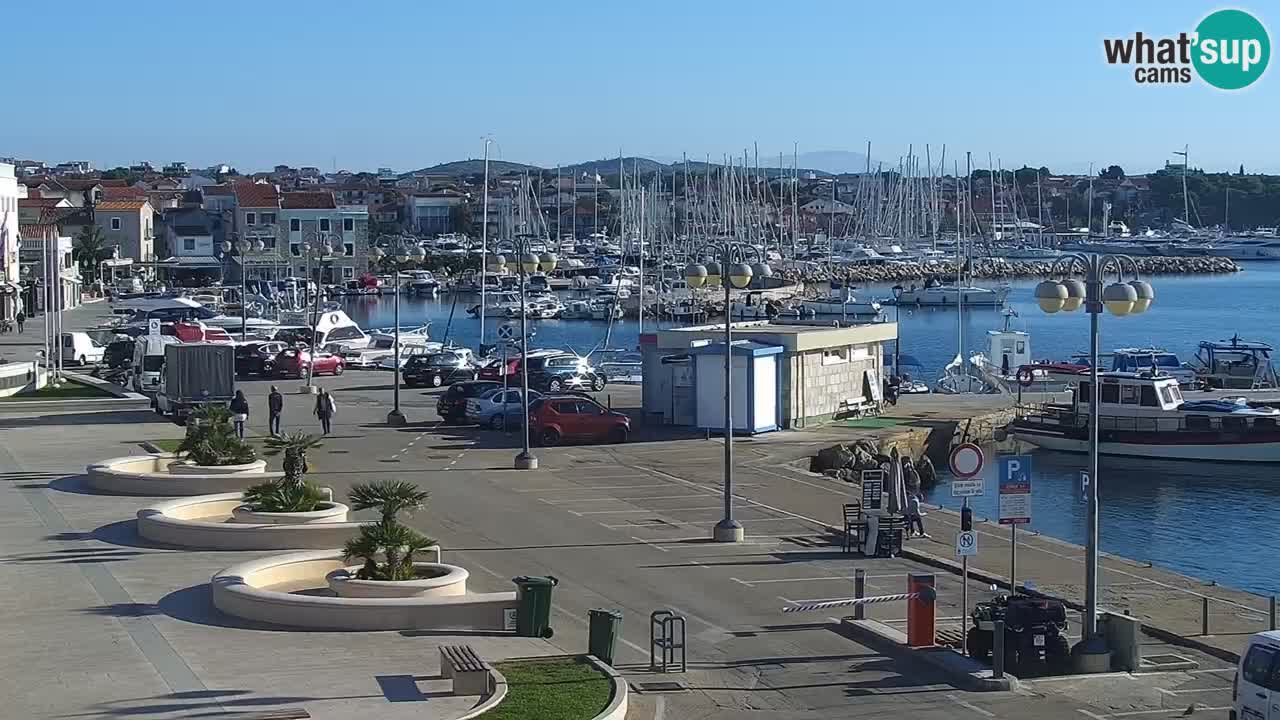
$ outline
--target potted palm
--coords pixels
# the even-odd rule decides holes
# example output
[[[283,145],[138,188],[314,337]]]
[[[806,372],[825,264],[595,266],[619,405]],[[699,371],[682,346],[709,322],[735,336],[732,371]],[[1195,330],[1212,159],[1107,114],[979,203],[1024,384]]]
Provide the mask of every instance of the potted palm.
[[[419,562],[416,557],[430,549],[439,550],[432,539],[400,522],[400,515],[409,515],[425,506],[429,494],[410,482],[389,480],[354,485],[349,495],[350,506],[356,510],[377,509],[380,519],[361,525],[359,536],[348,541],[343,549],[343,557],[348,562],[359,560],[360,564],[336,570],[327,576],[328,585],[337,595],[345,597],[381,597],[385,598],[462,595],[466,592],[467,571],[462,568],[435,562]]]
[[[332,493],[326,488],[319,487],[304,478],[309,468],[307,452],[322,445],[318,437],[300,431],[287,436],[273,437],[266,440],[267,456],[283,456],[283,476],[278,479],[250,487],[243,494],[243,504],[233,509],[232,522],[282,524],[297,524],[317,522],[346,522],[348,507],[332,501]]]
[[[265,469],[265,463],[257,458],[254,448],[236,435],[228,408],[217,405],[207,405],[192,412],[192,422],[188,423],[185,436],[176,453],[178,460],[167,467],[170,473],[187,474],[262,473]]]

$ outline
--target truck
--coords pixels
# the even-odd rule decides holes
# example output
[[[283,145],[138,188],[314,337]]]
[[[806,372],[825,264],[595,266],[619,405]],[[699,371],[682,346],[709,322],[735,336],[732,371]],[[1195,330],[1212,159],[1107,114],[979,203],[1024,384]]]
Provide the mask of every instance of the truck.
[[[155,398],[155,409],[158,414],[172,417],[177,424],[184,425],[192,410],[207,404],[227,405],[235,394],[235,347],[231,345],[208,343],[167,344],[164,348],[164,363],[160,376],[160,383]]]

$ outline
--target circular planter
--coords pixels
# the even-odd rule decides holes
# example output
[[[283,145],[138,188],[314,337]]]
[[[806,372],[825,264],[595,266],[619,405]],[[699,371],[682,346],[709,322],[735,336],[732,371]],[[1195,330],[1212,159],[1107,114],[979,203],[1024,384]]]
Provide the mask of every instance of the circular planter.
[[[285,525],[347,522],[349,507],[343,504],[334,502],[324,502],[319,504],[319,509],[308,512],[275,512],[257,511],[246,505],[239,505],[232,510],[231,523]]]
[[[328,573],[325,578],[330,589],[340,597],[361,598],[392,598],[457,596],[466,594],[466,582],[469,576],[469,572],[461,567],[439,563],[415,562],[414,566],[419,578],[411,581],[384,581],[355,579],[360,566],[344,567]]]
[[[327,521],[300,521],[289,516],[298,514],[280,513],[274,521],[236,522],[231,520],[233,512],[242,505],[242,493],[237,491],[157,502],[137,512],[138,533],[145,539],[170,546],[197,549],[226,550],[318,549],[342,547],[347,541],[359,534],[360,524],[331,518]],[[347,508],[337,503],[333,512],[345,515]]]
[[[207,466],[197,465],[188,461],[176,460],[169,464],[167,469],[170,474],[189,475],[254,474],[260,474],[265,472],[267,463],[263,460],[257,460],[250,463],[220,466]]]
[[[145,454],[109,459],[86,466],[86,483],[95,490],[116,494],[159,496],[189,496],[240,491],[250,486],[284,477],[282,472],[267,472],[265,461],[233,466],[209,467],[197,466],[178,461],[170,454]]]

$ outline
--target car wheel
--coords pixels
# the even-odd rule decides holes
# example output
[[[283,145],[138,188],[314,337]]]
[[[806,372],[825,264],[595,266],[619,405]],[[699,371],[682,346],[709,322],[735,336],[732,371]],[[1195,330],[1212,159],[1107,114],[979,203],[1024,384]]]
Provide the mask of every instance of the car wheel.
[[[432,387],[439,387],[443,385],[443,379],[442,375],[438,374],[433,374],[431,378],[431,383]]]
[[[609,441],[612,443],[623,443],[627,442],[629,435],[628,429],[624,427],[618,427],[613,429],[609,433]]]
[[[603,376],[597,375],[592,382],[592,389],[597,392],[601,391],[605,388],[606,382]]]
[[[336,376],[342,375],[344,371],[344,366],[341,362],[335,366],[333,373]]]
[[[559,444],[561,438],[561,434],[557,429],[548,427],[539,434],[540,444],[550,447]]]
[[[558,378],[552,378],[547,385],[548,392],[553,393],[560,393],[563,389],[563,382]]]
[[[490,428],[496,431],[501,431],[505,430],[505,418],[504,414],[495,414],[490,422]]]

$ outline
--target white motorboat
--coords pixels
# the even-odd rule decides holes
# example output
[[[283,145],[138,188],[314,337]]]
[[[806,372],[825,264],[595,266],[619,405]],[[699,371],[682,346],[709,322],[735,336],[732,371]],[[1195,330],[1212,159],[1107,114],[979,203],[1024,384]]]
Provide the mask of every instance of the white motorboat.
[[[875,316],[881,312],[882,307],[879,302],[871,301],[860,301],[853,295],[853,288],[844,288],[831,291],[829,295],[823,298],[801,300],[800,307],[802,313],[812,315],[867,316]]]
[[[1266,343],[1243,341],[1237,335],[1228,340],[1219,342],[1204,341],[1199,344],[1199,351],[1193,362],[1198,378],[1206,387],[1229,389],[1266,389],[1280,387],[1276,372],[1272,363],[1273,348]]]
[[[358,368],[369,368],[378,366],[383,359],[395,356],[395,328],[380,328],[369,333],[370,343],[365,347],[334,348],[343,357],[349,367]],[[425,348],[431,351],[438,351],[442,345],[429,339],[429,324],[409,329],[402,328],[400,334],[400,347],[402,357]]]
[[[421,295],[435,295],[439,289],[439,283],[430,271],[422,270],[413,270],[408,273],[409,278],[407,286],[410,292]]]
[[[1010,286],[1003,286],[993,289],[970,285],[961,286],[936,284],[923,287],[895,288],[894,302],[900,306],[906,305],[948,307],[955,307],[961,303],[969,307],[998,307],[1003,306],[1010,291]]]
[[[1099,374],[1099,451],[1102,455],[1223,462],[1280,463],[1280,409],[1252,406],[1242,397],[1185,401],[1175,377],[1148,371],[1139,373],[1108,372]],[[1092,394],[1089,380],[1084,379],[1069,404],[1052,404],[1015,420],[1004,429],[1009,436],[1051,450],[1083,454],[1089,452],[1089,405]]]

